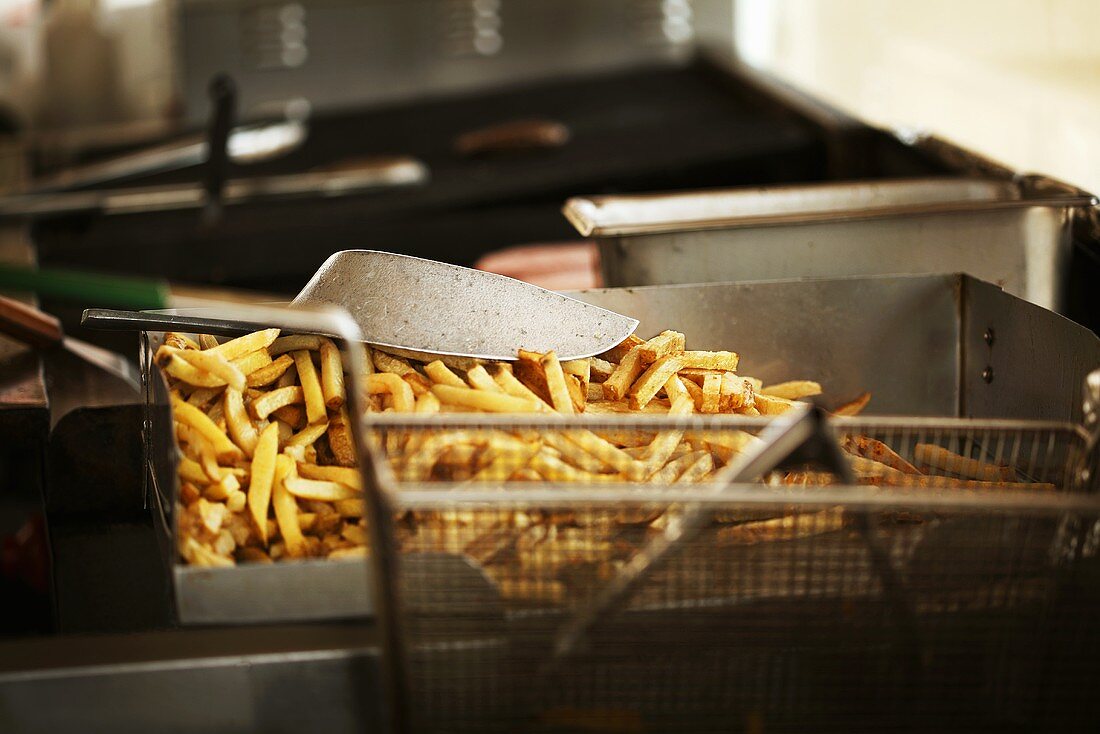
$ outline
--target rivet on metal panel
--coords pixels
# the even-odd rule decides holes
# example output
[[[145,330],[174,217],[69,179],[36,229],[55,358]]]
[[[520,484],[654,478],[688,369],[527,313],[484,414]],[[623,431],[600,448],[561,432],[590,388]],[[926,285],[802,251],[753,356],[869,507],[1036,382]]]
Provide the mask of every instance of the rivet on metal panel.
[[[987,383],[991,383],[994,378],[994,374],[992,366],[986,366],[986,368],[982,371],[981,376],[983,380]]]
[[[993,327],[988,327],[985,332],[983,336],[984,340],[988,346],[992,347],[994,343],[995,339],[995,333]]]

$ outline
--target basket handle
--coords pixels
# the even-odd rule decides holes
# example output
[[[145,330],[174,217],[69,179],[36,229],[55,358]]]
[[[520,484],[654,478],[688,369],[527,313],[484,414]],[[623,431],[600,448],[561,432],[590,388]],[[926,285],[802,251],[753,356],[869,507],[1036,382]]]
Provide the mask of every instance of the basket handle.
[[[725,482],[719,490],[730,484],[755,482],[769,472],[786,463],[792,462],[820,464],[847,484],[855,483],[851,468],[842,454],[823,409],[806,403],[776,418],[760,435],[762,442],[755,450],[746,453],[728,470]],[[713,511],[699,505],[688,505],[679,523],[670,524],[665,533],[653,539],[583,608],[560,631],[556,638],[546,674],[550,672],[575,651],[585,636],[600,618],[615,612],[626,602],[654,568],[692,539],[713,520]]]

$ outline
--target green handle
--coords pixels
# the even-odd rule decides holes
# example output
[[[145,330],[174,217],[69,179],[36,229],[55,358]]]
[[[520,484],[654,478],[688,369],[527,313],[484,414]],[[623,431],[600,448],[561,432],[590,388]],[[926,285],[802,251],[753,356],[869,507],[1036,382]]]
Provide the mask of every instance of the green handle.
[[[40,295],[75,302],[85,306],[110,306],[135,310],[161,309],[170,307],[170,290],[168,282],[148,279],[100,274],[60,269],[39,269],[27,266],[0,264],[0,290],[30,292]]]

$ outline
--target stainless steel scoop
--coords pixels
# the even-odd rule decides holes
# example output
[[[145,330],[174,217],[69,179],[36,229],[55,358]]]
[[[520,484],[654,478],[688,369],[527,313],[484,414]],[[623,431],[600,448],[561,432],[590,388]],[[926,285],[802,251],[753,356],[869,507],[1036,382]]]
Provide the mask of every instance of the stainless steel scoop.
[[[632,334],[639,321],[509,277],[424,259],[379,251],[349,250],[335,253],[325,262],[293,302],[292,306],[336,305],[347,311],[359,326],[367,344],[433,354],[496,360],[515,360],[519,349],[542,352],[554,349],[561,359],[574,359],[600,354]],[[87,310],[82,323],[93,327],[115,329],[182,330],[233,333],[253,329],[263,325],[223,320],[209,307],[149,312]]]

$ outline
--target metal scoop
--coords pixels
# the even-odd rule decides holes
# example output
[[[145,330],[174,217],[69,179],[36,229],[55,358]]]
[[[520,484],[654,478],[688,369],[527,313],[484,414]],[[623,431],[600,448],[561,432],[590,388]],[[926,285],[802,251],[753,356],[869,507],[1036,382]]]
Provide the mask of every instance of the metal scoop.
[[[512,278],[430,260],[378,251],[348,250],[331,255],[291,304],[297,306],[332,304],[345,309],[360,328],[366,343],[416,352],[494,360],[515,360],[519,349],[541,352],[555,350],[561,360],[576,359],[605,352],[633,333],[639,321]],[[150,312],[116,311],[89,308],[82,321],[87,326],[112,329],[185,330],[227,334],[260,328],[264,325],[210,318],[211,308]]]

